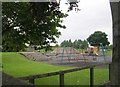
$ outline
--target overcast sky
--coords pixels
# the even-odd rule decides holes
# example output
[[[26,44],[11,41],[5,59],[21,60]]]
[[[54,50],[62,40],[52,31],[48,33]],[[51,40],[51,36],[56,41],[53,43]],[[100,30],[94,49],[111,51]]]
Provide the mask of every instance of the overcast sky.
[[[111,11],[109,3],[109,0],[80,0],[79,7],[82,10],[78,12],[72,11],[68,13],[70,15],[66,18],[64,18],[64,20],[62,24],[66,25],[67,28],[65,29],[59,29],[59,32],[60,30],[62,35],[57,39],[57,40],[59,44],[64,40],[69,40],[70,38],[73,42],[76,39],[81,39],[83,40],[89,37],[89,35],[90,35],[96,31],[102,31],[106,33],[107,35],[108,33],[108,40],[109,40],[111,44],[112,42],[112,22]],[[67,12],[68,7],[69,6],[65,4],[65,2],[67,0],[60,0],[64,2],[61,2],[61,9],[64,11],[62,12]]]

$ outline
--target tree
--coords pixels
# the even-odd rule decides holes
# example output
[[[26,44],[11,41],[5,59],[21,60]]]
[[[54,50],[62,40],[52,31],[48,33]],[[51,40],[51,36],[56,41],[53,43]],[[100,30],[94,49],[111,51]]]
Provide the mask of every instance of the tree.
[[[69,40],[65,40],[60,44],[62,48],[63,47],[72,47],[73,44],[72,43],[71,39]]]
[[[82,40],[78,39],[80,40],[75,40],[73,43],[74,48],[78,49],[81,48],[82,42]]]
[[[87,49],[88,47],[88,42],[85,40],[83,40],[81,45],[81,49]]]
[[[73,45],[72,41],[71,40],[70,38],[68,42],[68,47],[72,47]]]
[[[17,51],[24,50],[24,49],[26,46],[26,44],[32,45],[36,45],[40,47],[41,48],[45,47],[48,48],[49,44],[52,43],[56,43],[56,42],[55,38],[60,36],[61,33],[58,31],[57,27],[65,28],[65,26],[61,24],[62,22],[62,18],[67,17],[67,14],[62,13],[58,8],[59,8],[59,4],[58,4],[55,2],[45,2],[47,3],[39,2],[26,2],[22,3],[18,2],[4,2],[2,5],[2,30],[2,44],[3,48],[2,51]]]
[[[78,41],[79,40],[75,40],[73,43],[73,47],[75,48],[79,48]]]
[[[106,32],[96,31],[88,37],[87,40],[91,46],[99,46],[101,42],[103,45],[104,46],[109,45],[110,44],[107,37],[107,34],[104,33]]]
[[[109,45],[104,47],[106,48],[104,49],[111,49],[112,50],[113,49],[113,45]]]
[[[59,45],[62,47],[66,47],[67,43],[67,41],[65,40]]]
[[[61,44],[62,47],[73,47],[77,49],[84,49],[88,48],[88,42],[85,40],[83,40],[83,41],[79,39],[74,41],[73,43],[71,40],[72,39],[68,40],[64,40]]]
[[[82,40],[78,39],[80,40],[76,40],[73,42],[74,48],[79,49],[87,49],[88,47],[88,42],[86,40]]]

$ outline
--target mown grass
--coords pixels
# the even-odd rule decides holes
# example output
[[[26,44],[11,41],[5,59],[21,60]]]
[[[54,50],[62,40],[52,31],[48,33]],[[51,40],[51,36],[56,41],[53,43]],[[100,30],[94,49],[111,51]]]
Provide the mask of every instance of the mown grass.
[[[13,76],[18,77],[32,75],[45,73],[57,71],[64,70],[72,68],[73,68],[75,67],[71,67],[67,68],[69,67],[54,66],[49,64],[45,64],[40,62],[36,62],[28,60],[23,56],[18,53],[10,52],[6,52],[8,53],[2,53],[3,71],[4,72]],[[87,70],[83,70],[79,71],[66,74],[65,75],[65,85],[89,85],[89,69],[85,69]],[[95,69],[94,80],[95,78],[95,84],[97,85],[107,80],[108,80],[108,69]],[[57,85],[59,84],[59,80],[58,76],[52,76],[52,77],[37,79],[36,79],[35,83],[39,85]]]
[[[18,53],[13,53],[9,52],[11,53],[2,53],[3,70],[4,72],[8,73],[17,77],[30,75],[37,74],[45,73],[50,72],[62,70],[67,69],[63,67],[55,66],[51,65],[38,62],[31,61],[27,59],[23,56]]]

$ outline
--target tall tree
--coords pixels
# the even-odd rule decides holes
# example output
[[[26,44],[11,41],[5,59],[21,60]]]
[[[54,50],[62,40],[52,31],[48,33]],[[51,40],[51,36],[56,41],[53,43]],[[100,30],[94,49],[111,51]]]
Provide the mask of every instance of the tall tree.
[[[110,44],[108,40],[107,35],[105,32],[97,31],[96,31],[88,37],[87,40],[88,41],[90,45],[95,46],[99,46],[100,42],[101,43],[105,46]]]
[[[59,5],[55,2],[45,2],[47,3],[39,2],[23,2],[25,3],[20,2],[14,3],[16,2],[4,2],[2,5],[2,25],[3,23],[2,30],[2,42],[3,50],[1,51],[18,51],[23,50],[26,46],[25,44],[35,45],[39,45],[42,49],[42,47],[47,47],[47,49],[49,45],[52,41],[52,43],[56,43],[55,37],[59,37],[60,33],[61,34],[58,30],[57,27],[65,28],[65,26],[61,24],[62,22],[62,18],[67,17],[67,14],[65,14],[60,11],[59,10]]]

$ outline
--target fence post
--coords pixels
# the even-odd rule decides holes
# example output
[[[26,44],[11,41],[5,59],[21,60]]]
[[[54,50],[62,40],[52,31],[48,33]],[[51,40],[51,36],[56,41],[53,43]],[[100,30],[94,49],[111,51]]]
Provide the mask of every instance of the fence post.
[[[111,64],[109,64],[109,81],[111,81]]]
[[[29,79],[29,83],[35,84],[35,80],[33,79]]]
[[[64,73],[61,72],[59,75],[60,77],[60,87],[64,87]]]
[[[93,87],[94,83],[94,68],[90,68],[90,87]]]

